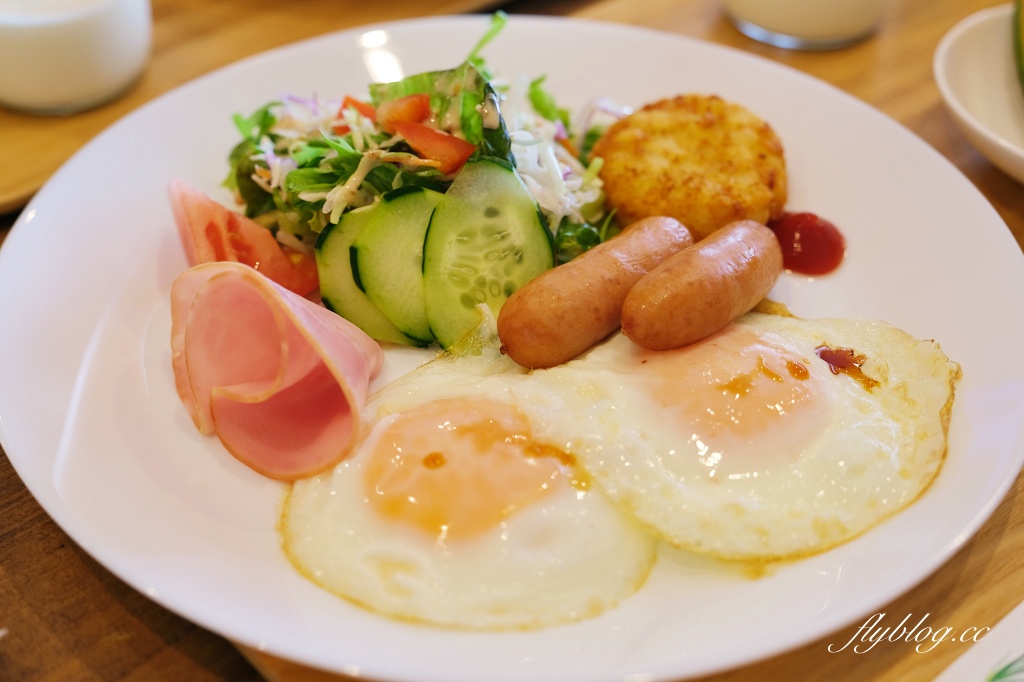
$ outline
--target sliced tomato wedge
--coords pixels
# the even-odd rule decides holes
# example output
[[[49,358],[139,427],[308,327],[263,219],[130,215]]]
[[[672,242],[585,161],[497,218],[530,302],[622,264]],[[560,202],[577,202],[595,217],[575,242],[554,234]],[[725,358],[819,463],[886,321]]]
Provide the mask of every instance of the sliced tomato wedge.
[[[377,122],[377,112],[373,106],[369,104],[356,99],[350,96],[345,96],[339,110],[339,115],[346,109],[350,108],[354,109],[367,119]]]
[[[458,137],[417,122],[396,121],[392,123],[397,133],[402,136],[415,151],[425,158],[439,162],[439,170],[447,175],[454,173],[460,169],[476,149],[475,145]]]
[[[368,119],[375,122],[377,121],[377,111],[373,106],[349,96],[345,96],[339,108],[336,118],[341,118],[344,111],[350,108],[355,109],[359,114]],[[337,135],[342,135],[347,134],[351,130],[350,126],[343,124],[337,124],[332,127],[332,132]]]
[[[422,93],[407,96],[391,101],[383,102],[377,107],[378,123],[384,131],[393,133],[395,130],[392,125],[395,122],[407,122],[422,123],[430,117],[430,98],[428,94]]]
[[[284,287],[302,296],[308,296],[319,287],[317,268],[314,256],[290,249],[280,244],[269,230],[254,221],[223,206],[201,191],[180,179],[174,179],[168,189],[180,239],[190,265],[219,261],[239,262],[250,266]]]

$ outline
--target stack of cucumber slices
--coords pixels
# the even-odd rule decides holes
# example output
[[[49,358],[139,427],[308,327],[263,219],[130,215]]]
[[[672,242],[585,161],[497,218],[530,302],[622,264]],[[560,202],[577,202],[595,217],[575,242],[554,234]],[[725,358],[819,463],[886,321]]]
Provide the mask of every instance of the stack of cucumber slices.
[[[436,341],[443,349],[452,349],[482,322],[484,304],[495,316],[509,294],[555,264],[552,237],[533,198],[515,170],[499,160],[485,157],[467,162],[444,194],[421,187],[398,188],[384,195],[376,204],[345,213],[338,223],[323,230],[315,246],[323,303],[379,341],[426,347]]]

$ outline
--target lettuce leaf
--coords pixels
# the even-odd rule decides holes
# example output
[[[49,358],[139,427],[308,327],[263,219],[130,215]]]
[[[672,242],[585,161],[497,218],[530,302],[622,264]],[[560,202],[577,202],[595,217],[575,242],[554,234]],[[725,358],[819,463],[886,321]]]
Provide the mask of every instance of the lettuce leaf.
[[[528,95],[531,105],[538,114],[552,122],[561,122],[568,131],[571,126],[569,110],[558,107],[553,96],[542,86],[547,76],[542,76],[530,82],[528,90]]]

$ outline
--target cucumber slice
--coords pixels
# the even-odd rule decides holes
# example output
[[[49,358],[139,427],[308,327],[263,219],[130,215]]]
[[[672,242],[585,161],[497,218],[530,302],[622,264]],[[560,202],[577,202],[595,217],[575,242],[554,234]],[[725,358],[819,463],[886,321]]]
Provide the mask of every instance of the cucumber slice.
[[[318,238],[315,251],[322,300],[326,307],[352,322],[374,339],[406,345],[423,346],[424,342],[409,337],[401,332],[358,286],[351,265],[351,246],[362,230],[370,217],[374,207],[364,207],[344,214],[336,225],[328,225]]]
[[[352,246],[357,280],[371,301],[406,335],[425,343],[430,343],[433,338],[427,318],[424,296],[422,268],[424,239],[431,215],[443,195],[435,191],[419,187],[407,187],[386,194],[373,209],[365,225]]]
[[[427,317],[433,334],[443,348],[450,349],[480,324],[482,317],[478,305],[484,302],[496,316],[503,302],[519,287],[554,265],[553,240],[530,193],[516,172],[510,167],[491,159],[484,158],[467,162],[437,206],[431,219],[424,246],[423,275]]]

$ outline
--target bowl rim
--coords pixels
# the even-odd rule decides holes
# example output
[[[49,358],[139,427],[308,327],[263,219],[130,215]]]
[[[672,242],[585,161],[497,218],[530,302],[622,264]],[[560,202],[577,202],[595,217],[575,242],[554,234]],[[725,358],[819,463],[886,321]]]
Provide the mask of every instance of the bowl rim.
[[[998,133],[980,120],[964,106],[956,91],[950,83],[947,72],[951,62],[950,53],[954,46],[968,33],[983,24],[1000,21],[1013,14],[1013,3],[1007,3],[977,11],[966,17],[953,26],[940,40],[933,56],[933,76],[943,99],[953,114],[987,142],[1024,162],[1024,149]]]

